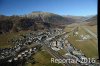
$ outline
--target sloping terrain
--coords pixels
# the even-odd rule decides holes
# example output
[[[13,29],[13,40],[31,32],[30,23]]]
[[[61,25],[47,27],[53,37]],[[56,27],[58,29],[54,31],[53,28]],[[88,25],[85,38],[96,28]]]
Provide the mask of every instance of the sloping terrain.
[[[56,24],[49,23],[47,22],[42,21],[44,20],[38,19],[39,20],[30,18],[25,17],[13,16],[0,16],[0,34],[3,34],[9,32],[17,32],[22,31],[33,30],[31,31],[44,30],[50,28],[60,27]]]
[[[90,23],[87,24],[89,25],[97,25],[97,16],[93,16],[93,17],[85,21]]]
[[[71,18],[67,18],[56,14],[45,12],[33,12],[31,13],[26,15],[18,16],[19,15],[15,16],[8,16],[0,15],[0,34],[2,34],[8,32],[17,32],[25,30],[33,30],[31,31],[43,30],[47,29],[48,31],[49,28],[53,28],[57,27],[64,28],[60,25],[71,24],[75,22],[75,20]]]
[[[63,16],[67,18],[73,19],[76,23],[84,21],[86,18],[87,17],[81,16],[75,16],[70,15],[66,16]]]
[[[74,19],[65,17],[57,14],[46,12],[32,12],[32,13],[24,15],[22,16],[34,19],[37,19],[42,18],[42,20],[44,20],[46,22],[57,24],[70,24],[76,21]]]

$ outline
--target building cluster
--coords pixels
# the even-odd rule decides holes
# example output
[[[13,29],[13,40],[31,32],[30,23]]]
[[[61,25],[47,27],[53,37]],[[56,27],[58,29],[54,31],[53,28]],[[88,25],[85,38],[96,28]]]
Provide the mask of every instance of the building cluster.
[[[17,57],[14,57],[8,60],[8,62],[17,61],[18,60],[27,59],[31,57],[37,50],[37,48],[35,47],[33,48],[31,48],[27,50],[25,50],[17,55],[15,56]]]
[[[46,41],[49,41],[48,46],[52,48],[53,50],[57,51],[63,49],[65,44],[65,40],[66,40],[65,36],[63,37],[59,36],[62,35],[64,33],[63,30],[64,29],[54,28],[56,29],[52,29],[50,33],[48,34],[50,34],[49,38],[46,39]],[[52,32],[52,33],[51,34],[51,32]],[[60,37],[60,38],[59,39],[59,37]]]
[[[55,29],[50,29],[50,33],[52,37],[53,36],[59,35],[63,33],[63,29],[57,28],[53,28]]]
[[[63,49],[65,46],[65,38],[60,38],[60,39],[53,41],[51,41],[49,45],[53,50],[57,51]]]
[[[83,54],[81,50],[77,49],[74,47],[68,42],[67,45],[67,52],[69,53],[66,53],[66,56],[70,56],[70,57],[75,59],[76,60],[77,58],[77,62],[83,65],[88,65],[88,63],[81,63],[85,60],[83,59],[87,59],[87,57]]]
[[[46,41],[46,38],[50,37],[54,34],[53,33],[57,34],[56,33],[58,34],[60,31],[58,28],[55,32],[55,29],[52,33],[48,32],[38,32],[34,34],[35,33],[28,33],[23,35],[19,35],[22,36],[20,38],[16,38],[15,40],[15,38],[11,39],[10,43],[11,41],[13,45],[14,43],[14,47],[1,49],[0,47],[0,62],[1,60],[5,60],[5,59],[9,62],[13,62],[11,61],[21,59],[25,57],[26,57],[26,58],[32,55],[32,53],[35,53],[32,51],[36,51],[34,49],[36,48],[32,48],[28,50],[26,49],[28,49],[27,46],[30,45],[36,44],[37,45],[41,45],[41,41],[42,43],[45,39]],[[61,44],[61,41],[60,42]]]
[[[78,29],[78,27],[74,29],[73,32],[73,36],[79,36],[80,40],[85,40],[93,38],[88,34],[79,34]]]
[[[88,35],[80,35],[80,39],[83,40],[91,39],[90,35],[86,34]]]
[[[4,49],[2,49],[0,48],[0,59],[1,61],[7,59],[8,61],[11,61],[12,60],[12,57],[13,59],[17,60],[20,55],[18,55],[18,57],[16,57],[17,54],[24,50],[25,51],[25,54],[29,53],[29,51],[27,52],[27,51],[25,51],[27,48],[28,45],[31,45],[33,42],[36,42],[36,43],[39,42],[39,37],[35,36],[32,33],[29,33],[25,35],[22,35],[23,36],[23,38],[19,38],[14,40],[13,38],[11,41],[14,44],[14,47],[11,47],[11,48],[4,48]],[[20,56],[28,56],[28,55],[24,55],[24,52],[23,55]],[[30,49],[30,51],[34,51]],[[13,58],[14,56],[15,58]],[[9,58],[10,60],[8,60]],[[38,44],[37,45],[38,45]],[[10,58],[11,58],[11,59]]]

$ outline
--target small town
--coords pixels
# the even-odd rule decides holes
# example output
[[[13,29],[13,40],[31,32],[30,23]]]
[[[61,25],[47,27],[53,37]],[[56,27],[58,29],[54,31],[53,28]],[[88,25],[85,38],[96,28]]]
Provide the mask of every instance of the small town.
[[[7,63],[5,62],[11,63],[15,61],[17,62],[22,61],[24,61],[30,58],[31,58],[32,55],[39,51],[40,48],[42,47],[54,57],[56,58],[61,57],[55,53],[59,53],[56,51],[63,49],[66,51],[65,55],[62,55],[62,58],[65,58],[76,59],[74,60],[78,59],[77,61],[78,65],[87,65],[91,66],[96,63],[94,63],[90,62],[92,63],[87,63],[85,62],[81,63],[82,59],[87,59],[87,58],[82,52],[82,51],[72,46],[68,40],[67,39],[71,36],[66,34],[68,33],[64,32],[63,33],[63,29],[59,29],[57,28],[53,30],[51,31],[53,32],[39,32],[35,34],[33,31],[33,33],[29,33],[25,35],[21,35],[20,34],[21,38],[13,39],[11,41],[14,45],[14,47],[12,48],[8,48],[0,49],[1,53],[0,51],[0,63]],[[79,33],[78,32],[74,32],[79,28],[74,28],[74,30],[72,31],[75,36]],[[85,39],[84,39],[84,35],[82,39],[83,40],[87,40]],[[71,64],[67,64],[67,63],[64,65],[69,65]],[[52,52],[56,52],[54,53],[52,55]],[[52,51],[49,51],[50,50]]]

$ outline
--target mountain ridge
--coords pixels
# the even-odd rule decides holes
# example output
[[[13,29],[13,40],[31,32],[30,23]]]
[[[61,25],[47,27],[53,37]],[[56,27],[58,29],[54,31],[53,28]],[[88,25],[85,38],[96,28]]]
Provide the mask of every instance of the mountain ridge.
[[[46,30],[44,29],[48,30],[48,28],[54,28],[58,27],[62,28],[65,27],[61,25],[68,25],[74,23],[82,22],[80,18],[84,18],[82,17],[71,17],[73,16],[69,17],[68,16],[66,17],[52,13],[46,12],[33,12],[25,15],[17,16],[19,15],[8,16],[0,15],[0,34],[8,32],[18,32],[24,30],[34,30],[32,31],[41,30]]]

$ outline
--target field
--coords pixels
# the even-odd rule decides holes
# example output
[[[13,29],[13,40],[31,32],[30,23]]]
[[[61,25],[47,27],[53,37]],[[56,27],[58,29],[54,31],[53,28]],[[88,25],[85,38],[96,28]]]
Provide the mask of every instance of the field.
[[[85,27],[92,31],[93,33],[97,34],[97,25],[93,26],[83,26]]]
[[[71,34],[70,32],[70,37],[68,39],[71,44],[78,49],[79,49],[89,58],[96,58],[97,60],[98,56],[98,52],[97,45],[98,47],[97,42],[98,41],[87,32],[81,28],[79,28],[78,31],[79,34],[77,36],[73,36],[72,32]],[[84,40],[82,41],[77,41],[80,40],[80,35],[90,35],[91,39]],[[91,30],[92,32],[92,28],[95,29],[93,31],[96,32],[95,28],[96,29],[95,27],[92,27]],[[66,30],[67,32],[67,28],[66,26]],[[86,26],[89,27],[91,26]],[[83,27],[85,27],[84,25]],[[90,31],[90,28],[89,29]]]
[[[62,55],[66,54],[67,51],[65,49],[61,49],[57,52],[60,52],[58,53]]]
[[[33,54],[33,57],[36,62],[35,64],[28,63],[24,66],[64,66],[61,64],[51,63],[51,60],[52,56],[45,51],[41,51],[37,52],[34,56]]]

